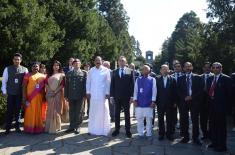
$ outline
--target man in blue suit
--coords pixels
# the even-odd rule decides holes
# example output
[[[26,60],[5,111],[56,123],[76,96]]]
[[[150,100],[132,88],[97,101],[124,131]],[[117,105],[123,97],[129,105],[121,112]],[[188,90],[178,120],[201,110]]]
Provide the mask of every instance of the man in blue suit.
[[[213,149],[218,152],[222,152],[227,150],[226,143],[227,132],[226,127],[227,126],[226,119],[227,109],[229,101],[231,89],[231,81],[230,77],[222,73],[222,64],[218,62],[214,62],[212,66],[212,71],[215,75],[211,77],[208,79],[208,85],[207,89],[209,98],[209,107],[210,115],[209,113],[210,121],[210,128],[211,142],[212,142],[208,147]]]

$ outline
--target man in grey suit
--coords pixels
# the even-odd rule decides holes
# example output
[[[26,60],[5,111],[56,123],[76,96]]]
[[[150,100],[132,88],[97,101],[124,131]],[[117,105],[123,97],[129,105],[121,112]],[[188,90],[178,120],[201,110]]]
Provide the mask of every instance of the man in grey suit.
[[[69,129],[66,130],[66,133],[74,132],[75,134],[79,134],[80,130],[80,126],[83,120],[84,97],[86,96],[86,84],[87,72],[83,70],[80,69],[81,65],[81,63],[79,59],[75,59],[73,62],[73,65],[74,69],[66,74],[65,94],[65,99],[68,100],[69,104],[69,112],[70,124]]]

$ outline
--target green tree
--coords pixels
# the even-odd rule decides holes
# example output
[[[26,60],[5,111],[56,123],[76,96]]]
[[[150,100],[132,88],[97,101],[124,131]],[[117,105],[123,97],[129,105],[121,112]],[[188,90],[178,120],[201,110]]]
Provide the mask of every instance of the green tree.
[[[48,13],[47,7],[38,5],[37,0],[26,1],[28,0],[14,1],[4,1],[2,0],[0,4],[0,41],[1,53],[2,57],[0,58],[1,64],[10,64],[13,53],[17,52],[21,52],[24,56],[24,62],[28,63],[33,60],[47,60],[51,58],[59,49],[62,45],[61,39],[63,38],[63,33],[60,28],[55,22],[52,15]]]

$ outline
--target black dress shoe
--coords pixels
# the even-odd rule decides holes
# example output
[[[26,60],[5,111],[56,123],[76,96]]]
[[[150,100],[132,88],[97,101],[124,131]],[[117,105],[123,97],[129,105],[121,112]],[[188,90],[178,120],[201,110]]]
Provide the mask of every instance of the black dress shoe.
[[[216,146],[212,143],[207,146],[209,148],[215,148]]]
[[[169,141],[173,141],[174,139],[174,137],[172,136],[167,136],[167,138]]]
[[[74,131],[75,130],[70,128],[66,130],[65,133],[69,133],[74,132]]]
[[[80,133],[80,129],[78,128],[74,130],[75,135],[76,134],[79,134]]]
[[[205,140],[209,138],[207,136],[203,136],[202,138],[201,136],[201,140]]]
[[[214,151],[219,152],[223,152],[227,151],[227,148],[225,147],[216,147],[215,146]]]
[[[20,128],[16,128],[15,130],[17,133],[21,133],[22,132]]]
[[[188,143],[189,142],[189,138],[185,137],[179,142],[182,143]]]
[[[132,133],[129,131],[127,131],[126,134],[127,137],[130,138],[132,137]]]
[[[198,145],[202,145],[201,141],[197,138],[198,139],[195,139],[194,138],[193,143]]]
[[[10,130],[6,130],[5,133],[5,135],[8,135],[10,132]]]
[[[115,130],[112,134],[113,137],[117,137],[115,136],[119,135],[119,130]]]
[[[159,135],[158,141],[159,140],[160,141],[164,139],[164,136],[163,135]]]

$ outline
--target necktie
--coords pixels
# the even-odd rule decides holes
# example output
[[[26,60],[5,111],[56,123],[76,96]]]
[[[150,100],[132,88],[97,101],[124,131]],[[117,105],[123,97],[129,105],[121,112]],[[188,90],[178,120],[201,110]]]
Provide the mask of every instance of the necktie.
[[[179,77],[179,73],[177,73],[176,76],[176,83]]]
[[[124,69],[122,67],[121,72],[121,79],[123,77],[124,73]]]
[[[167,80],[165,76],[163,79],[164,84],[164,88],[166,88],[167,82]]]
[[[207,86],[207,84],[208,74],[205,74],[204,85],[204,90],[206,90]]]
[[[216,81],[217,83],[216,78],[216,76],[215,76],[209,91],[209,96],[212,97],[214,96],[214,92],[216,85]]]
[[[187,87],[187,96],[190,96],[190,76],[188,74],[186,79]]]

